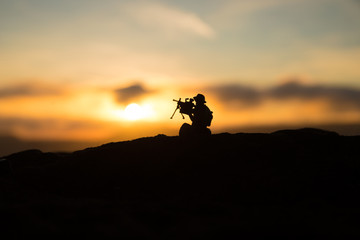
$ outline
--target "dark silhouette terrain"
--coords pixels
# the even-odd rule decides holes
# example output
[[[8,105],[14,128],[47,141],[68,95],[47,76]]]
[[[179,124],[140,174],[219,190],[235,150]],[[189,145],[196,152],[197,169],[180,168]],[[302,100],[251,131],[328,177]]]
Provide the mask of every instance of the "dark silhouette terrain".
[[[3,157],[0,181],[0,202],[1,236],[9,236],[14,238],[43,237],[64,239],[65,237],[128,238],[145,237],[149,238],[188,239],[211,238],[218,239],[259,238],[272,237],[298,239],[326,237],[360,238],[359,218],[360,186],[360,136],[341,136],[336,133],[315,129],[279,130],[270,134],[215,134],[203,139],[185,139],[161,135],[124,142],[112,143],[71,153],[46,153],[36,150],[30,150]]]

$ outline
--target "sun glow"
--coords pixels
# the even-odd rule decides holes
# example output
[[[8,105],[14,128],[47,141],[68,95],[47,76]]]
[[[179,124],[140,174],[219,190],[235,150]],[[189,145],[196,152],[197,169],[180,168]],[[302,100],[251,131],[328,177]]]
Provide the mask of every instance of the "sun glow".
[[[153,112],[149,105],[144,106],[140,106],[140,105],[135,103],[131,103],[126,107],[122,113],[122,117],[127,120],[134,121],[146,118],[150,118],[153,114]]]

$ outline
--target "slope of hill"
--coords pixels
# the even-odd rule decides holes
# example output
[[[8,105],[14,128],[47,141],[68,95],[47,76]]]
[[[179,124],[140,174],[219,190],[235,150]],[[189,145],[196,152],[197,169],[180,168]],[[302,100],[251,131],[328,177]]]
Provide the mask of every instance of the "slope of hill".
[[[360,136],[344,137],[332,132],[315,129],[280,130],[271,134],[217,134],[205,139],[185,139],[161,135],[124,142],[112,143],[67,154],[43,153],[37,150],[30,150],[5,157],[2,161],[8,163],[9,171],[2,170],[0,180],[0,211],[2,232],[16,238],[33,236],[58,238],[71,237],[127,237],[168,238],[175,239],[222,238],[226,239],[244,237],[260,238],[272,236],[297,238],[312,237],[360,237],[359,223],[360,179],[360,154],[359,150]]]

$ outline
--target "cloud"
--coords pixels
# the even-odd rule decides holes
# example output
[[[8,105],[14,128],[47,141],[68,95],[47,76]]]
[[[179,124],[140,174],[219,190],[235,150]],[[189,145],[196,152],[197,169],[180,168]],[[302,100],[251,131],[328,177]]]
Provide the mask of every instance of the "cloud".
[[[40,84],[19,84],[21,85],[11,86],[0,88],[0,98],[24,97],[33,96],[39,96],[59,94],[62,92],[58,89],[51,86],[48,86]]]
[[[226,2],[225,2],[220,10],[222,11],[220,12],[225,12],[228,16],[234,14],[238,15],[250,13],[260,10],[290,2],[287,0],[275,0],[255,1],[245,1],[231,0]],[[294,0],[291,2],[295,2]]]
[[[347,108],[352,107],[356,108],[360,111],[360,90],[342,87],[333,87],[317,85],[310,86],[304,85],[294,81],[292,81],[268,90],[267,94],[272,98],[276,99],[285,100],[294,98],[304,100],[316,100],[316,99],[328,101],[333,107],[340,108],[344,107]]]
[[[229,103],[237,105],[239,107],[250,107],[259,104],[262,98],[262,96],[261,92],[254,88],[247,86],[240,85],[236,84],[227,84],[229,85],[225,85],[207,88],[209,89],[205,90],[211,93],[215,93],[215,94],[219,99],[225,103]]]
[[[217,9],[216,16],[227,24],[231,25],[235,25],[237,26],[246,24],[248,22],[247,18],[256,12],[264,10],[285,4],[292,4],[298,2],[305,1],[303,0],[259,0],[255,1],[249,0],[241,0],[243,1],[235,0],[222,1],[221,6]]]
[[[18,129],[25,129],[28,131],[47,131],[56,129],[60,129],[63,131],[68,131],[76,129],[83,129],[96,128],[97,126],[95,123],[87,121],[79,120],[67,120],[51,118],[45,118],[39,119],[31,118],[9,117],[8,118],[4,117],[0,117],[0,133],[5,133],[12,134]]]
[[[136,100],[144,96],[153,92],[152,90],[149,90],[145,88],[140,84],[134,84],[132,85],[127,87],[121,88],[119,88],[114,91],[116,96],[117,101],[121,103],[128,103],[131,101]]]
[[[185,11],[174,7],[158,3],[141,2],[143,3],[131,4],[127,7],[129,10],[131,16],[144,26],[152,28],[159,29],[167,33],[179,35],[188,34],[206,38],[211,38],[215,36],[215,32],[210,25],[206,23],[198,16],[194,13]]]
[[[89,139],[96,141],[108,137],[111,132],[107,123],[104,127],[104,123],[96,120],[72,119],[65,119],[45,117],[41,118],[9,117],[0,116],[0,136],[15,136],[23,139],[42,140],[81,140],[81,141]]]
[[[360,89],[355,89],[343,87],[336,87],[317,85],[308,85],[302,84],[297,81],[291,81],[274,87],[263,90],[258,90],[252,87],[248,87],[236,84],[212,87],[208,88],[209,92],[213,94],[221,101],[226,104],[231,104],[236,103],[236,106],[247,107],[253,107],[261,104],[267,100],[276,100],[286,102],[284,101],[295,100],[308,101],[321,100],[327,102],[333,110],[350,109],[360,111]]]

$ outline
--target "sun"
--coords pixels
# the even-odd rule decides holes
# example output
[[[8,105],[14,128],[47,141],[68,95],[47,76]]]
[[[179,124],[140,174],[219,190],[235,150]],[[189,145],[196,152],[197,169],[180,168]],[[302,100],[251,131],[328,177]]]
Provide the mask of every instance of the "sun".
[[[145,118],[149,118],[153,115],[152,113],[152,109],[148,106],[140,106],[140,105],[136,103],[135,103],[128,104],[123,113],[123,117],[128,120],[133,121],[134,121]]]
[[[143,110],[142,107],[135,103],[130,103],[125,109],[123,114],[125,119],[135,121],[133,120],[138,120],[145,117],[144,115],[145,115]]]
[[[123,109],[120,109],[116,107],[113,108],[115,109],[112,109],[110,118],[122,119],[123,120],[130,121],[143,120],[148,121],[152,121],[157,118],[154,110],[151,104],[142,104],[132,103],[128,105]]]

